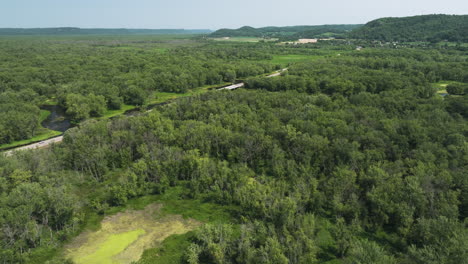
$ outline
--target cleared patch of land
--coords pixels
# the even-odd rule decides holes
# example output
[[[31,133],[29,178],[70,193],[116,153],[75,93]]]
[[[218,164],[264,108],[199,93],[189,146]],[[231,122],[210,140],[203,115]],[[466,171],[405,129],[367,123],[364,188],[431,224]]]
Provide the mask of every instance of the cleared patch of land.
[[[105,218],[101,223],[101,228],[95,232],[88,231],[83,233],[74,239],[65,249],[65,254],[67,258],[71,258],[76,264],[125,264],[138,261],[145,250],[156,246],[169,236],[177,234],[184,234],[198,227],[202,223],[191,219],[185,219],[180,215],[170,215],[161,213],[162,204],[151,204],[143,210],[128,210]]]

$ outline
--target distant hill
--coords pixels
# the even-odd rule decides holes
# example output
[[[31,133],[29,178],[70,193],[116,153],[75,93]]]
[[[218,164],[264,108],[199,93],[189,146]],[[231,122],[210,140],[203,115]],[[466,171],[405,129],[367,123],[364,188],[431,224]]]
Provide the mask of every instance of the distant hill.
[[[349,38],[389,41],[433,41],[433,42],[446,40],[451,41],[459,41],[468,42],[468,15],[424,15],[398,18],[383,18],[371,21],[359,28],[354,30],[348,34]]]
[[[172,34],[207,34],[213,31],[206,29],[189,29],[191,30],[183,29],[126,29],[122,28],[118,29],[87,28],[65,27],[59,27],[57,28],[0,28],[0,35],[149,35]]]
[[[348,32],[361,26],[362,25],[321,25],[319,26],[298,26],[276,27],[268,27],[256,28],[245,26],[238,29],[221,29],[210,34],[210,37],[266,37],[286,39],[311,38],[322,37],[335,37],[343,35]]]

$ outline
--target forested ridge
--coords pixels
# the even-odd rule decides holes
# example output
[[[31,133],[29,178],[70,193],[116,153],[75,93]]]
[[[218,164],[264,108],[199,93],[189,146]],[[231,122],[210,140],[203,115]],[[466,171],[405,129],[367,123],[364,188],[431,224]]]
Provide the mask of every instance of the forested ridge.
[[[424,15],[420,16],[395,18],[382,18],[371,21],[359,28],[354,30],[347,35],[351,38],[387,41],[429,41],[433,42],[446,41],[451,41],[468,42],[468,15]]]
[[[154,50],[155,43],[142,41],[130,47],[112,42],[58,43],[54,45],[29,45],[15,41],[3,43],[2,48],[15,52],[1,53],[5,61],[0,72],[1,106],[11,112],[0,112],[5,118],[35,116],[42,101],[53,98],[75,118],[85,120],[66,132],[62,143],[46,149],[19,152],[10,157],[0,156],[0,260],[4,263],[72,263],[61,251],[64,245],[85,229],[94,218],[102,217],[140,197],[167,194],[174,199],[221,205],[231,217],[204,223],[199,229],[182,236],[176,236],[177,245],[167,244],[156,255],[146,254],[138,263],[276,263],[468,263],[468,180],[467,176],[468,156],[468,88],[468,54],[457,47],[431,48],[367,48],[356,52],[355,46],[334,42],[320,43],[315,46],[282,46],[271,43],[214,43],[201,40],[165,50]],[[71,114],[77,104],[89,117],[111,107],[114,95],[117,103],[144,103],[149,93],[158,91],[181,92],[191,87],[240,79],[244,80],[246,88],[233,91],[211,91],[183,98],[136,116],[87,120]],[[273,62],[287,59],[291,54],[305,58],[290,65],[278,78],[257,76],[282,67]],[[447,96],[437,94],[437,84],[446,83]],[[171,247],[176,248],[179,254],[171,255]],[[11,121],[1,131],[10,131]],[[142,102],[128,101],[142,98]]]
[[[254,27],[245,26],[238,29],[220,29],[210,34],[209,37],[261,37],[278,38],[285,40],[303,38],[332,37],[342,36],[343,34],[361,26],[361,25],[351,25],[330,25],[308,26],[273,27],[253,28]]]
[[[245,26],[238,29],[221,29],[214,32],[209,35],[211,37],[246,37],[277,38],[281,41],[290,40],[296,40],[302,38],[326,38],[349,39],[360,39],[381,41],[418,42],[416,41],[431,42],[451,41],[454,42],[468,42],[468,15],[451,15],[435,14],[433,15],[425,15],[406,17],[396,17],[380,18],[369,22],[364,25],[353,24],[337,25],[303,26],[279,27],[270,27],[256,28]]]

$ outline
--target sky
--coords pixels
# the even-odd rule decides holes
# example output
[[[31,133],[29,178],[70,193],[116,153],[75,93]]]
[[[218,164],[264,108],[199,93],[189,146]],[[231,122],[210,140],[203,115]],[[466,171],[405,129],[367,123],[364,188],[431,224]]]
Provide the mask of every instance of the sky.
[[[17,28],[54,27],[111,28],[147,28],[151,29],[166,28],[205,29],[236,28],[246,25],[255,27],[272,26],[339,24],[362,24],[381,17],[396,17],[429,14],[468,14],[468,0],[327,0],[0,0],[0,28],[11,27]]]

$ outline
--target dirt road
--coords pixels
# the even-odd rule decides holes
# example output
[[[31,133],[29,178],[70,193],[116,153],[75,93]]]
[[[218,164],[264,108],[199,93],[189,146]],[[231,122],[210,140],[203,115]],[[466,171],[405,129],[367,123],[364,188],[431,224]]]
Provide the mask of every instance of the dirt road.
[[[9,156],[13,155],[14,152],[19,151],[33,149],[43,148],[55,143],[59,143],[62,142],[63,138],[63,136],[58,136],[60,137],[57,137],[46,140],[40,142],[17,148],[4,152],[4,155]]]

